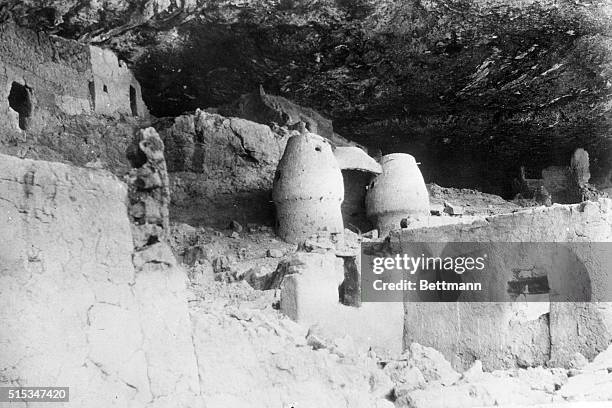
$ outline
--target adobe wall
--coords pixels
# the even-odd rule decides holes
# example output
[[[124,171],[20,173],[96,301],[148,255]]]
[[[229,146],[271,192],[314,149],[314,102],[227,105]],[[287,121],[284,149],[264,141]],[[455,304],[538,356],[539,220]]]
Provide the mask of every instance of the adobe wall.
[[[567,302],[534,303],[514,302],[485,303],[478,301],[469,303],[461,302],[463,294],[456,303],[431,303],[405,302],[404,347],[415,342],[438,349],[458,368],[465,368],[478,358],[487,369],[547,364],[567,366],[576,351],[591,359],[612,342],[612,303],[595,302],[612,298],[612,276],[608,268],[612,261],[612,255],[597,245],[571,245],[578,243],[599,243],[612,241],[612,200],[602,199],[597,202],[536,208],[515,213],[483,218],[470,223],[400,231],[391,237],[402,246],[402,251],[408,251],[412,242],[562,242],[567,243],[584,268],[582,279],[564,278],[577,288],[587,284],[593,303]],[[482,285],[502,292],[509,281],[512,267],[524,261],[509,251],[500,255],[508,262],[497,269]],[[542,254],[540,261],[554,264],[551,254]],[[551,287],[563,279],[550,275]],[[469,280],[469,273],[462,278]]]
[[[13,82],[26,86],[31,94],[32,111],[28,130],[36,132],[47,126],[53,115],[61,112],[72,115],[91,112],[91,107],[88,83],[91,78],[91,67],[87,47],[74,41],[70,41],[20,28],[12,24],[2,24],[0,28],[0,121],[19,131],[18,114],[9,108],[9,96]]]
[[[201,406],[197,365],[191,335],[191,329],[186,300],[184,271],[175,266],[172,255],[157,259],[154,253],[141,254],[136,268],[133,263],[133,239],[127,214],[127,187],[107,172],[84,169],[51,162],[25,160],[0,154],[0,315],[0,358],[3,368],[0,385],[70,386],[70,404],[57,406],[93,407],[158,407],[167,406],[188,407]]]
[[[281,284],[280,311],[305,327],[315,326],[322,334],[331,338],[339,338],[349,335],[357,347],[363,350],[373,349],[378,355],[399,355],[402,350],[403,306],[401,302],[376,303],[372,302],[362,303],[360,307],[345,305],[339,302],[339,287],[345,279],[343,260],[332,252],[324,253],[311,253],[297,252],[289,261],[293,273],[285,275]]]
[[[148,110],[142,99],[141,87],[129,68],[121,61],[117,57],[111,50],[104,49],[94,46],[89,46],[89,52],[93,77],[93,85],[89,85],[93,100],[93,107],[95,112],[101,114],[110,115],[121,114],[135,116],[148,116]]]
[[[148,117],[148,111],[142,99],[140,86],[131,72],[124,63],[119,61],[112,51],[21,28],[8,23],[0,25],[0,121],[17,134],[25,130],[29,133],[37,134],[59,123],[59,116],[97,113],[107,115],[122,114],[132,116]],[[14,83],[27,96],[29,108],[25,122],[20,120],[16,109],[12,109],[9,100]]]

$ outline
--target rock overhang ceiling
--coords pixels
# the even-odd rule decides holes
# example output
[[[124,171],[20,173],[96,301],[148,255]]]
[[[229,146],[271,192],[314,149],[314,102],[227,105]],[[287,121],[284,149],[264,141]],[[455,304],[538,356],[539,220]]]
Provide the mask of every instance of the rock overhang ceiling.
[[[336,132],[371,147],[380,147],[384,152],[407,151],[420,158],[425,178],[449,185],[476,187],[505,194],[518,166],[523,165],[535,173],[551,164],[566,164],[573,149],[583,146],[590,152],[594,178],[605,179],[611,167],[610,117],[612,78],[612,2],[558,1],[458,1],[440,0],[399,2],[386,0],[174,1],[164,0],[52,1],[4,1],[0,7],[0,19],[12,18],[22,25],[112,48],[131,64],[143,86],[143,96],[156,116],[171,116],[200,107],[223,105],[262,84],[268,92],[280,94],[332,117]]]

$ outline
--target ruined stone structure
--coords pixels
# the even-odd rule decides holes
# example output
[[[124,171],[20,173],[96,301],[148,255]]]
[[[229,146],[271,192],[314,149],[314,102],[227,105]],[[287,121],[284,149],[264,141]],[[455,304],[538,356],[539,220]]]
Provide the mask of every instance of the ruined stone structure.
[[[400,153],[385,155],[381,162],[383,172],[372,181],[369,187],[366,199],[367,214],[380,231],[381,236],[386,235],[391,230],[400,228],[400,223],[403,218],[411,218],[418,219],[427,217],[429,213],[429,196],[423,178],[415,160],[411,155]]]
[[[400,350],[415,342],[437,349],[459,370],[467,369],[477,360],[481,360],[485,370],[545,365],[568,366],[577,352],[590,359],[608,347],[612,340],[612,294],[610,265],[612,261],[612,200],[603,199],[575,205],[555,205],[488,217],[473,217],[467,223],[454,223],[452,217],[444,217],[449,224],[432,227],[406,228],[390,233],[391,243],[403,253],[413,253],[414,242],[427,243],[429,253],[435,256],[451,248],[448,242],[473,242],[479,248],[487,248],[487,242],[529,242],[564,243],[563,247],[551,247],[554,251],[521,257],[512,248],[495,254],[505,262],[490,266],[485,277],[479,280],[488,291],[486,300],[468,292],[451,299],[440,293],[436,299],[424,299],[417,294],[397,292],[400,298],[385,302],[361,302],[360,307],[345,306],[339,300],[338,289],[346,279],[345,266],[332,249],[327,253],[299,254],[293,262],[297,270],[284,277],[281,286],[281,310],[296,321],[309,325],[316,325],[330,335],[340,336],[348,334],[364,347],[371,346],[378,350]],[[517,279],[516,270],[543,273],[550,285],[551,294],[537,302],[525,303],[528,293],[515,296],[508,291],[511,283]],[[462,282],[470,282],[474,277],[467,272],[461,275]]]
[[[86,114],[147,116],[148,112],[141,96],[140,86],[128,68],[110,51],[17,27],[11,24],[3,24],[0,28],[0,120],[16,132],[25,131],[37,133],[57,122],[59,117]]]
[[[550,195],[550,200],[554,203],[568,204],[579,203],[583,201],[596,199],[604,195],[591,185],[589,181],[591,177],[590,170],[589,155],[587,151],[581,148],[574,150],[568,165],[562,166],[549,166],[541,170],[541,179],[531,179],[525,178],[525,169],[521,167],[521,172],[518,179],[514,182],[515,193],[519,193],[521,198],[533,198],[539,203],[544,204],[540,198],[543,192],[547,195]]]
[[[157,407],[172,406],[188,408],[202,405],[197,363],[191,336],[185,289],[185,272],[177,267],[170,251],[160,257],[160,251],[148,251],[145,256],[133,257],[133,240],[126,208],[127,192],[126,185],[106,171],[79,168],[57,163],[26,160],[0,154],[0,242],[0,359],[3,369],[0,381],[3,386],[33,385],[40,384],[70,387],[70,406],[89,407]]]
[[[93,103],[93,109],[95,113],[107,115],[114,115],[118,113],[133,116],[148,116],[148,110],[142,99],[142,95],[140,85],[130,70],[123,61],[119,60],[113,52],[107,49],[91,46],[89,50],[89,56],[93,78],[89,84],[90,96]]]
[[[468,291],[449,303],[421,303],[417,297],[406,303],[404,345],[416,342],[436,348],[456,367],[467,368],[478,358],[488,370],[518,366],[557,365],[567,366],[576,351],[589,358],[606,349],[612,340],[612,303],[605,303],[612,299],[612,277],[609,267],[612,261],[612,252],[608,243],[612,242],[612,200],[602,199],[598,201],[566,206],[557,205],[490,217],[467,224],[448,225],[432,228],[404,229],[393,234],[392,241],[397,240],[403,252],[409,253],[414,242],[440,242],[441,252],[451,242],[475,242],[481,248],[487,248],[487,242],[538,242],[559,243],[564,246],[552,247],[553,252],[534,253],[527,251],[520,257],[510,244],[506,254],[503,245],[494,247],[502,250],[495,257],[504,260],[503,264],[487,266],[487,273],[477,278],[489,292],[486,299]],[[514,302],[510,284],[517,279],[514,272],[518,270],[536,274],[550,283],[550,301],[532,303]],[[466,271],[460,278],[463,282],[471,282],[476,276]],[[492,299],[505,302],[487,302]],[[440,253],[432,248],[431,253]]]
[[[452,408],[563,403],[575,400],[612,400],[612,200],[599,199],[590,182],[589,153],[593,160],[593,180],[599,186],[610,186],[610,82],[610,6],[565,0],[517,1],[247,1],[43,1],[5,0],[0,6],[0,386],[70,386],[70,406],[89,408],[226,408],[243,407]],[[397,291],[392,302],[366,302],[360,243],[367,242],[412,253],[416,241],[427,255],[465,255],[450,243],[493,251],[497,260],[478,281],[486,286],[488,298],[474,292],[415,294]],[[496,201],[479,192],[510,193],[506,182],[519,164],[542,174],[521,174],[518,185],[530,200]],[[141,81],[155,118],[148,115],[135,74]],[[432,281],[446,275],[441,268],[417,277]],[[260,90],[238,97],[261,83],[282,97]],[[547,252],[537,252],[535,243],[560,244]],[[375,160],[364,147],[339,135],[337,131],[371,147]],[[468,283],[477,280],[470,272],[452,278]],[[412,152],[423,164],[406,154],[382,155],[382,151]],[[137,74],[116,56],[125,57]]]
[[[404,327],[404,305],[400,302],[378,303],[364,302],[358,307],[340,303],[339,288],[345,280],[345,261],[332,250],[325,253],[298,253],[288,259],[289,263],[295,265],[293,273],[284,276],[281,286],[281,297],[280,308],[282,312],[297,322],[308,327],[316,325],[322,332],[331,337],[349,335],[360,348],[372,348],[382,355],[402,352],[402,339]]]
[[[277,232],[280,237],[289,242],[298,243],[305,240],[314,235],[340,236],[344,230],[341,209],[341,204],[344,198],[344,190],[341,172],[328,141],[320,136],[308,132],[304,132],[290,138],[278,166],[274,181],[273,194],[273,200],[276,206]]]

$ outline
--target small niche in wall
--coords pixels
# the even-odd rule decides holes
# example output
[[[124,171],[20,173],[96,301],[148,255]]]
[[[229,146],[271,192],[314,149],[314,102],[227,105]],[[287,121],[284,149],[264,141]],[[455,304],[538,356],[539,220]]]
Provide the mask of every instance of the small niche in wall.
[[[108,88],[106,84],[103,84],[103,91],[106,93],[108,93]]]
[[[31,94],[30,89],[26,86],[13,81],[8,98],[10,108],[19,114],[19,129],[26,130],[28,126],[28,122],[32,112]]]
[[[344,265],[344,280],[338,288],[339,298],[339,302],[347,306],[360,307],[361,305],[361,278],[359,269],[356,262],[356,258],[352,256],[342,257]]]
[[[95,110],[96,96],[95,84],[94,81],[90,81],[88,85],[93,109]]]
[[[136,89],[132,86],[130,86],[129,91],[130,101],[130,105],[132,116],[138,116],[138,110],[136,93]]]
[[[541,295],[550,293],[550,289],[548,279],[546,275],[539,276],[515,276],[515,279],[508,282],[508,288],[507,290],[511,297],[516,298],[522,295],[526,296],[533,295]]]

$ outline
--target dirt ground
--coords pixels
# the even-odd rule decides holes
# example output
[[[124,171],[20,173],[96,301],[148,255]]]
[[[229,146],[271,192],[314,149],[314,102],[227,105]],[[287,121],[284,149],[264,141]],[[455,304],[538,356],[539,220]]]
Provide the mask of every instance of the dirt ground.
[[[304,327],[292,321],[277,310],[280,293],[277,289],[257,290],[251,286],[249,277],[273,274],[279,262],[286,256],[296,251],[296,247],[278,240],[269,226],[237,225],[223,229],[176,224],[171,227],[172,248],[188,271],[191,297],[189,302],[196,356],[207,364],[200,364],[200,374],[207,399],[216,407],[250,406],[309,407],[322,406],[462,408],[486,406],[563,406],[573,401],[612,401],[612,347],[591,362],[577,354],[573,368],[567,369],[542,367],[484,372],[479,361],[464,373],[457,373],[439,352],[414,343],[400,356],[380,356],[372,352],[364,353],[357,348],[349,337],[332,339],[318,335],[316,326]],[[442,188],[433,194],[432,201],[453,200],[477,214],[516,208],[513,204],[501,202],[495,197],[469,191]]]

